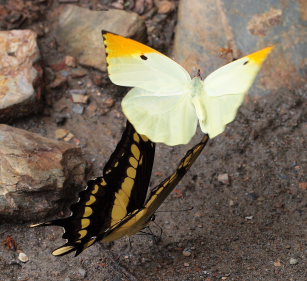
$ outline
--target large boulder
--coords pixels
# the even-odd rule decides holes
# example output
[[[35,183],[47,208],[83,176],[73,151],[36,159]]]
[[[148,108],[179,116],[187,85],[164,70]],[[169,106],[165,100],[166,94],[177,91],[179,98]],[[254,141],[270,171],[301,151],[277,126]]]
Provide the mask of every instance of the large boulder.
[[[114,9],[110,9],[106,11],[94,11],[73,5],[67,5],[60,14],[55,30],[57,41],[67,54],[77,58],[79,63],[96,68],[102,71],[106,71],[106,67],[105,52],[102,38],[101,31],[104,30],[119,34],[126,37],[132,37],[140,40],[144,36],[146,28],[144,21],[137,13]]]
[[[0,125],[0,219],[8,220],[16,222],[29,221],[36,221],[54,213],[59,210],[59,207],[66,197],[74,193],[73,188],[83,183],[84,178],[85,164],[82,158],[81,150],[73,145],[49,139],[30,132],[5,125]]]
[[[30,30],[13,30],[9,31],[0,31],[0,122],[6,122],[32,113],[38,111],[42,88],[42,69],[39,62],[40,58],[40,54],[36,40],[36,33]]]
[[[198,69],[206,75],[223,65],[230,62],[232,58],[238,58],[270,45],[275,45],[276,47],[263,67],[258,80],[251,92],[255,94],[264,94],[276,89],[287,88],[300,88],[306,80],[307,54],[307,34],[306,23],[307,17],[305,1],[293,1],[271,0],[267,1],[215,0],[182,0],[180,1],[174,48],[174,59],[189,70],[191,74],[196,74]]]

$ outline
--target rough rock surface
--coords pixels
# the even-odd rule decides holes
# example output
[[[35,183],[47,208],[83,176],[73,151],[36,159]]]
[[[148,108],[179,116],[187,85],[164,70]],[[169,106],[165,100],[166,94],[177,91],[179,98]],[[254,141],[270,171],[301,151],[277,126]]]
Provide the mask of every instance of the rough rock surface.
[[[258,83],[253,87],[252,94],[262,94],[274,89],[287,88],[300,88],[306,80],[307,54],[307,38],[305,6],[302,1],[268,1],[264,3],[255,1],[199,0],[181,0],[179,7],[178,22],[174,46],[174,56],[176,60],[190,71],[192,75],[196,74],[198,69],[206,75],[235,58],[243,56],[267,46],[276,45],[276,47],[265,64],[259,76]]]
[[[36,41],[36,33],[30,30],[13,30],[9,31],[0,31],[0,122],[5,122],[11,119],[27,115],[38,110],[38,102],[41,96],[41,86],[42,70],[39,64],[40,53]]]
[[[8,219],[20,222],[23,220],[30,220],[35,221],[46,216],[56,210],[65,193],[73,192],[68,189],[83,182],[85,166],[82,158],[80,149],[70,144],[56,141],[45,138],[39,135],[5,125],[0,125],[0,219]]]
[[[93,11],[73,5],[68,5],[60,15],[56,30],[57,39],[60,44],[65,50],[66,53],[77,58],[79,63],[89,66],[91,66],[103,71],[107,70],[106,69],[105,54],[101,32],[103,30],[109,31],[124,36],[140,39],[145,35],[145,24],[141,17],[134,13],[121,10],[111,9],[107,11]]]

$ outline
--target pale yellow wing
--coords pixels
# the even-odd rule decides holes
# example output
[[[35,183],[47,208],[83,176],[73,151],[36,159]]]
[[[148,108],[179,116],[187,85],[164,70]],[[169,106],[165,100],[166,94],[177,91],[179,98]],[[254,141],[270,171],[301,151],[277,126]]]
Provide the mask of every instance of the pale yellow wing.
[[[223,132],[227,124],[234,120],[239,107],[242,103],[247,92],[252,85],[263,63],[273,47],[268,47],[266,48],[237,60],[222,67],[210,74],[204,81],[204,93],[193,98],[193,103],[198,110],[196,111],[200,120],[200,124],[202,131],[209,134],[210,138],[212,138]],[[199,115],[206,116],[202,119]]]
[[[172,94],[180,94],[184,86],[191,81],[190,76],[187,71],[174,61],[161,53],[145,45],[134,40],[110,33],[103,33],[104,42],[106,51],[106,58],[108,66],[109,79],[115,84],[123,86],[136,87],[146,90],[159,92],[160,95],[164,94],[168,95]]]
[[[153,142],[161,142],[170,145],[187,144],[196,132],[197,122],[197,118],[194,107],[192,103],[190,93],[185,93],[181,95],[157,96],[155,92],[149,92],[138,88],[134,88],[125,96],[122,102],[123,111],[127,118],[133,125],[138,133],[145,135]]]

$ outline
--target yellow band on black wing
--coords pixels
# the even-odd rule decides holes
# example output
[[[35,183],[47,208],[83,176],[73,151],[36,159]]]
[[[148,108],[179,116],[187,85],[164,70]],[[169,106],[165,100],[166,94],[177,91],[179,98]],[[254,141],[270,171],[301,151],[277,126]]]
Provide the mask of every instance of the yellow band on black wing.
[[[64,227],[65,231],[63,238],[68,239],[67,243],[54,251],[52,255],[63,255],[75,251],[77,255],[96,241],[96,236],[100,235],[104,236],[105,230],[116,224],[124,218],[130,212],[143,206],[146,196],[152,169],[155,148],[154,144],[147,139],[137,134],[131,124],[127,121],[127,125],[122,137],[115,150],[106,164],[103,171],[103,176],[89,181],[86,189],[79,194],[79,201],[71,206],[72,214],[70,217],[51,221],[40,225],[56,225]]]
[[[153,214],[157,209],[161,205],[165,199],[176,186],[183,177],[187,172],[198,157],[203,149],[207,143],[209,139],[208,135],[205,135],[202,139],[200,143],[196,144],[193,148],[188,151],[184,157],[180,162],[175,172],[163,181],[151,191],[151,193],[145,205],[145,208],[148,208],[149,212]]]
[[[139,231],[147,225],[154,213],[160,206],[175,187],[187,172],[198,157],[203,149],[207,143],[209,138],[208,135],[205,135],[200,142],[187,152],[180,162],[175,172],[168,177],[164,180],[152,190],[148,199],[143,207],[138,209],[127,215],[124,219],[120,221],[113,227],[107,230],[107,235],[97,237],[98,240],[103,239],[106,241],[112,241],[106,238],[110,237],[119,238],[124,235],[131,235]]]

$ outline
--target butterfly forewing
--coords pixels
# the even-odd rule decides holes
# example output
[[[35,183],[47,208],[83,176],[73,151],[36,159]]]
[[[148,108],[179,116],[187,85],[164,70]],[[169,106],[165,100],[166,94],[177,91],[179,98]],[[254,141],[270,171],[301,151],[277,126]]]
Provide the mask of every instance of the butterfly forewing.
[[[163,54],[137,41],[114,34],[106,32],[102,32],[106,51],[106,58],[108,66],[108,71],[111,81],[115,84],[123,86],[136,87],[146,90],[152,91],[156,90],[163,94],[174,93],[180,94],[183,86],[191,80],[189,75],[184,68]]]
[[[144,207],[148,209],[148,215],[152,215],[163,202],[187,172],[198,157],[203,149],[207,143],[209,139],[208,135],[205,135],[200,142],[187,152],[180,162],[175,172],[168,177],[152,190],[148,199]]]
[[[103,177],[98,178],[89,181],[86,189],[80,193],[80,197],[78,202],[71,206],[72,215],[67,218],[55,220],[41,225],[58,225],[64,227],[65,231],[63,238],[68,239],[67,243],[53,252],[54,255],[63,255],[76,250],[76,255],[80,253],[87,247],[91,245],[96,241],[95,237],[99,235],[104,236],[106,230],[115,225],[130,213],[130,212],[143,206],[145,200],[153,163],[155,146],[149,139],[144,136],[137,134],[128,121],[126,128],[120,141],[103,170]]]

